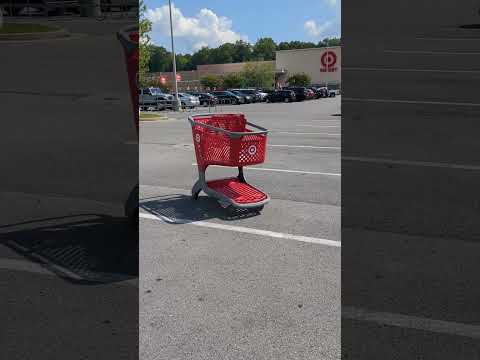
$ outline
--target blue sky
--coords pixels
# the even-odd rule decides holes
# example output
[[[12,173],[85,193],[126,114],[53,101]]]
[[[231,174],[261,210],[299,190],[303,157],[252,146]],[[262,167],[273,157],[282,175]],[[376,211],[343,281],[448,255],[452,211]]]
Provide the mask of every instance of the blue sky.
[[[215,47],[225,42],[232,42],[241,39],[254,43],[259,37],[272,37],[276,42],[298,40],[316,42],[326,37],[339,36],[341,27],[340,18],[341,0],[312,0],[308,1],[278,0],[177,0],[172,3],[174,7],[174,28],[176,36],[176,47],[178,52],[192,52],[203,46]],[[145,0],[148,9],[147,16],[153,21],[153,30],[151,36],[154,43],[170,49],[169,27],[168,0]]]

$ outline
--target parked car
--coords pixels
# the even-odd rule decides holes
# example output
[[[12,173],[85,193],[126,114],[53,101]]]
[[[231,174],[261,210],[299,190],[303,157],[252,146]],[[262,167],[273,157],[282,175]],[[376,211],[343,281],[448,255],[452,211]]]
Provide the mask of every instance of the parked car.
[[[253,102],[253,98],[249,95],[246,94],[241,91],[237,90],[229,89],[229,91],[240,97],[242,97],[244,99],[244,103],[247,104],[251,103]]]
[[[246,96],[250,96],[252,100],[251,102],[260,102],[262,101],[262,97],[259,92],[255,89],[231,89],[232,92],[238,92],[242,95]]]
[[[327,87],[318,87],[316,88],[318,93],[319,93],[319,97],[320,97],[324,98],[329,97],[329,92]]]
[[[290,90],[278,90],[272,92],[267,95],[266,101],[269,102],[292,102],[296,101],[296,96],[294,91]]]
[[[315,99],[316,97],[315,93],[312,89],[308,88],[306,90],[306,99],[308,100]]]
[[[318,90],[322,91],[322,97],[335,97],[335,96],[340,94],[340,90],[338,89],[331,89],[325,86],[315,86],[313,87],[317,87]]]
[[[262,90],[258,90],[258,93],[260,97],[260,101],[262,102],[266,101],[266,99],[268,95],[268,93]]]
[[[245,102],[245,98],[237,95],[229,91],[212,91],[211,94],[218,98],[219,102],[220,103],[224,103],[237,105],[242,104]]]
[[[198,97],[191,95],[187,93],[180,93],[179,91],[178,95],[181,103],[182,108],[195,108],[195,107],[200,105],[200,102]],[[173,93],[172,96],[176,96]]]
[[[322,92],[319,88],[315,87],[310,87],[308,88],[314,92],[315,99],[317,99],[323,97],[322,94],[323,96],[323,90]]]
[[[138,90],[139,104],[140,110],[147,110],[151,109],[156,110],[164,110],[173,107],[173,97],[167,94],[164,94],[159,88],[155,88],[151,87],[152,88],[143,88]]]
[[[193,92],[189,92],[190,95],[195,96],[199,98],[200,104],[202,106],[213,106],[217,104],[218,104],[218,98],[215,96],[209,93]]]
[[[328,96],[331,97],[335,97],[337,94],[336,90],[332,89],[328,89]]]
[[[291,90],[295,92],[296,97],[296,101],[303,101],[307,99],[307,88],[305,87],[301,87],[293,86],[291,87],[287,87],[283,89],[286,90]]]

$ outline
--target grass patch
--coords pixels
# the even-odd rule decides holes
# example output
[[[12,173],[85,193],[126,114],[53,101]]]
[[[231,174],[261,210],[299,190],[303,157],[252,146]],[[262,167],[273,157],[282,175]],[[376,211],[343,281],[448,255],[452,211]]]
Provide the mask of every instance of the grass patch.
[[[166,119],[167,118],[163,115],[148,113],[140,112],[140,120],[145,121],[149,121]]]
[[[0,30],[0,34],[9,34],[32,33],[36,33],[49,32],[58,30],[58,28],[56,27],[39,24],[23,23],[4,23]]]

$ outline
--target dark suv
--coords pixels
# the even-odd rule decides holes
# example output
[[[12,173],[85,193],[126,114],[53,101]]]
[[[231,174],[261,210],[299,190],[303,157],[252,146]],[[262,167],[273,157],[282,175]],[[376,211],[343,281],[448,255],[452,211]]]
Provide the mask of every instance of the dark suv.
[[[296,96],[294,91],[290,90],[275,90],[277,91],[270,92],[267,97],[266,100],[268,102],[292,102],[296,101]]]
[[[237,105],[245,103],[245,99],[229,91],[212,91],[211,94],[218,98],[219,102],[220,103],[224,103]]]
[[[195,96],[199,98],[200,104],[202,106],[210,106],[218,104],[218,100],[217,97],[209,93],[195,92],[188,92],[188,94]]]
[[[252,102],[261,102],[262,100],[261,94],[257,90],[253,89],[232,89],[232,91],[237,91],[244,95],[250,96],[252,100]]]
[[[296,97],[296,101],[303,101],[307,99],[308,93],[307,88],[305,87],[301,87],[294,86],[290,87],[287,87],[282,90],[290,90],[294,91]]]

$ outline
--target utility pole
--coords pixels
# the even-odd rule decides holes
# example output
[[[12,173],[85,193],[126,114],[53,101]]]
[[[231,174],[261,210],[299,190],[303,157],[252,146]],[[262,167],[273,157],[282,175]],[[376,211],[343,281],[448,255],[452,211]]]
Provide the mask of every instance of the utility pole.
[[[93,0],[92,3],[93,7],[92,12],[92,16],[97,18],[101,16],[102,15],[101,4],[101,0]]]
[[[172,15],[171,0],[169,0],[170,25],[171,33],[172,56],[173,66],[173,78],[174,84],[175,100],[174,107],[175,111],[179,110],[181,106],[178,95],[177,73],[176,72],[176,57],[174,47],[173,25]]]

